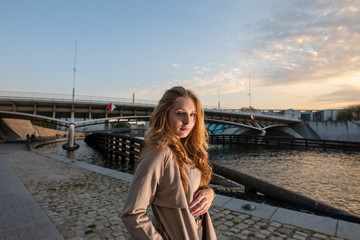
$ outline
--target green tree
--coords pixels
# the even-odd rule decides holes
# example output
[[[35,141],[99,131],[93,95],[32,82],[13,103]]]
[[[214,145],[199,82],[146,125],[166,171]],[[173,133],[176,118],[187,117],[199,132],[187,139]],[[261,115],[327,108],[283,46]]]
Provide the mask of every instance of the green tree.
[[[353,117],[352,119],[355,120],[360,120],[360,104],[356,105],[351,105],[344,109],[351,113]]]
[[[240,109],[240,110],[245,111],[250,111],[254,112],[257,110],[253,107],[252,106],[250,110],[250,107],[243,107],[241,108]]]
[[[353,116],[352,113],[345,109],[344,110],[340,110],[337,114],[336,116],[336,120],[343,121],[345,121],[352,120]]]
[[[115,128],[129,128],[129,125],[127,123],[123,122],[117,122],[117,125],[116,123]]]

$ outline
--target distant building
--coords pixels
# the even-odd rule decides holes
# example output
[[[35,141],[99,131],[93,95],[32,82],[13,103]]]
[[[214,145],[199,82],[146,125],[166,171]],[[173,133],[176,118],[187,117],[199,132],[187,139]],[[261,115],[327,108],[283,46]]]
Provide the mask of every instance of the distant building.
[[[306,121],[313,121],[313,112],[312,110],[308,110],[308,111],[301,112],[301,120]]]
[[[285,115],[284,116],[294,117],[295,118],[299,118],[300,120],[301,116],[301,112],[300,110],[288,109],[286,110],[282,110],[278,113]]]
[[[335,121],[336,119],[336,117],[337,113],[341,110],[337,109],[329,109],[327,110],[323,110],[317,111],[313,113],[313,121]]]
[[[324,117],[324,112],[322,111],[316,111],[314,112],[313,113],[313,121],[323,121]]]
[[[329,120],[335,121],[336,119],[336,117],[339,111],[341,111],[341,109],[333,109],[329,110],[324,110],[324,121]]]

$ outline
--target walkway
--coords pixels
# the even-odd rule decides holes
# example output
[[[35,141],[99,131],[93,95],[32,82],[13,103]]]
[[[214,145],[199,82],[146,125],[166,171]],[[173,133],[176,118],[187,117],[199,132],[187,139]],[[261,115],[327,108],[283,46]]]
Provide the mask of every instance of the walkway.
[[[0,144],[0,208],[0,240],[15,239],[70,239],[74,240],[87,239],[130,239],[120,217],[123,204],[132,175],[59,156],[38,152],[27,152],[24,146],[16,144]],[[219,239],[274,239],[360,239],[360,225],[337,220],[254,203],[257,209],[249,212],[240,208],[246,201],[218,195],[210,212]]]
[[[43,211],[20,180],[11,166],[9,160],[8,153],[14,151],[26,151],[25,144],[8,144],[2,143],[0,146],[0,224],[0,239],[8,240],[13,239],[32,239],[36,240],[49,239],[63,239],[54,225],[48,217]]]

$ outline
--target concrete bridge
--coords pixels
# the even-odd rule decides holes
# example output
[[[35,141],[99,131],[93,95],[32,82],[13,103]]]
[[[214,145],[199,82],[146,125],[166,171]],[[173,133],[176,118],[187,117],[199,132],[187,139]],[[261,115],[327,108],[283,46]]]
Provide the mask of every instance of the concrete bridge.
[[[0,91],[0,118],[23,118],[28,119],[37,118],[46,119],[55,122],[59,125],[66,126],[69,130],[69,146],[74,146],[74,141],[73,136],[76,127],[82,127],[95,124],[102,124],[111,121],[145,121],[149,119],[157,103],[158,102],[144,100],[120,98],[85,96],[76,96],[74,100],[71,95],[60,94],[38,93],[22,92]],[[241,129],[242,134],[247,131],[251,131],[261,135],[265,135],[268,129],[280,129],[295,137],[300,137],[293,131],[286,130],[290,124],[301,122],[298,118],[284,115],[269,113],[262,111],[243,111],[235,109],[220,109],[204,106],[205,119],[209,133],[221,132],[230,128]],[[111,103],[116,104],[116,109],[111,111],[106,107]],[[75,119],[84,119],[80,121],[75,121]]]

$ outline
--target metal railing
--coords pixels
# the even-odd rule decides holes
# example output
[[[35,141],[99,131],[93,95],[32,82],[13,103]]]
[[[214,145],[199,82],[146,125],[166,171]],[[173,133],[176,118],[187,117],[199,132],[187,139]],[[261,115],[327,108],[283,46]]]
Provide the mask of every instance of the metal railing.
[[[72,102],[72,94],[58,94],[42,93],[20,92],[4,91],[0,91],[0,99],[9,100],[15,100],[46,101],[57,100],[65,102]],[[108,97],[94,96],[80,95],[76,95],[74,99],[78,102],[104,103],[109,103],[111,102],[115,104],[118,103],[122,103],[137,104],[154,106],[158,105],[156,101],[146,100],[141,99],[123,98]]]
[[[252,115],[254,115],[256,120],[257,117],[269,117],[273,119],[289,120],[293,121],[294,120],[300,120],[300,118],[295,116],[288,115],[280,113],[268,112],[266,112],[262,110],[251,110],[253,111],[246,110],[226,108],[216,109],[217,108],[212,108],[208,106],[204,106],[204,110],[208,111],[206,112],[223,113],[235,113],[244,115],[248,115],[250,119],[251,114]]]

